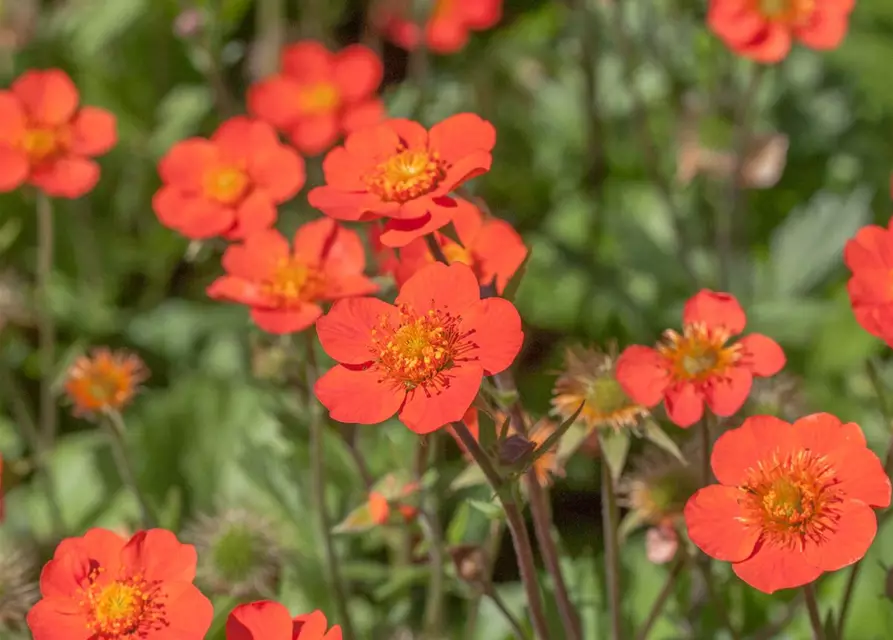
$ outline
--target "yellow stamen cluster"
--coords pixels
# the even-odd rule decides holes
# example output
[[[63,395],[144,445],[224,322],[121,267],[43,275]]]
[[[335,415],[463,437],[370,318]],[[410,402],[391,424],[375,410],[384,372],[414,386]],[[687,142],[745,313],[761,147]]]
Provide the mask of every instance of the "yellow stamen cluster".
[[[293,258],[284,258],[279,260],[276,270],[267,282],[263,284],[263,289],[266,294],[274,299],[279,307],[286,308],[298,306],[302,303],[312,302],[318,299],[324,287],[324,277],[319,269]]]
[[[402,147],[397,152],[370,172],[364,178],[369,190],[388,202],[404,203],[433,191],[446,175],[445,164],[440,158],[438,153],[422,149],[408,149]]]
[[[773,21],[791,25],[800,23],[809,18],[815,10],[815,4],[816,0],[752,0],[755,10],[767,19]]]
[[[228,167],[215,167],[206,171],[203,176],[203,188],[205,193],[209,198],[222,204],[233,205],[243,199],[249,187],[249,177],[241,168],[226,166]]]
[[[741,353],[740,344],[725,345],[731,335],[724,329],[709,328],[698,323],[685,326],[682,335],[670,329],[664,333],[664,342],[657,347],[658,352],[670,362],[672,375],[675,380],[701,382],[717,375],[721,375],[739,360]]]
[[[100,580],[105,570],[101,566],[92,570],[88,577],[89,586],[81,590],[81,597],[78,604],[86,614],[88,631],[103,640],[116,640],[125,638],[138,637],[149,631],[159,631],[170,625],[165,616],[164,595],[159,591],[157,583],[150,582],[140,575],[122,576],[111,583]]]

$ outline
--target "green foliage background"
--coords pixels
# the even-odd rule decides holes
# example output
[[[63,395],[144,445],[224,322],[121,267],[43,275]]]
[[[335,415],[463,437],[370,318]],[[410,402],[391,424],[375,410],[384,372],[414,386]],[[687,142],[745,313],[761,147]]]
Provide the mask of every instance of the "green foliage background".
[[[102,162],[103,178],[90,197],[54,203],[57,249],[51,301],[60,336],[58,375],[90,345],[127,346],[146,360],[153,376],[125,417],[140,482],[163,515],[163,525],[177,530],[196,515],[240,504],[273,518],[292,554],[277,596],[296,613],[319,607],[335,617],[325,584],[321,540],[311,511],[307,431],[297,390],[253,375],[253,353],[281,347],[249,325],[245,309],[207,301],[203,290],[219,271],[219,244],[205,245],[192,262],[185,259],[188,242],[159,224],[150,208],[159,157],[178,139],[213,132],[227,104],[213,84],[209,59],[240,110],[255,51],[282,27],[288,40],[311,34],[342,45],[362,35],[359,1],[205,0],[195,4],[210,17],[196,37],[180,38],[171,26],[185,4],[171,0],[74,0],[44,3],[36,32],[23,51],[2,58],[0,86],[30,67],[61,66],[73,76],[85,103],[106,107],[119,117],[120,143]],[[472,185],[497,215],[514,223],[533,253],[516,301],[527,324],[527,346],[517,365],[525,405],[544,415],[563,345],[574,342],[653,342],[664,328],[679,326],[682,302],[702,286],[720,289],[723,258],[717,250],[714,227],[732,213],[727,185],[700,178],[686,188],[675,184],[675,131],[684,95],[693,91],[717,107],[703,126],[711,145],[730,146],[736,102],[751,71],[704,28],[705,2],[688,0],[507,0],[504,21],[456,55],[430,58],[424,77],[406,76],[406,55],[387,47],[385,98],[392,115],[416,115],[427,125],[458,111],[474,111],[494,122],[498,133],[493,170]],[[872,447],[882,456],[890,438],[864,365],[877,357],[885,380],[893,383],[887,348],[856,325],[846,297],[842,245],[862,224],[888,222],[893,164],[893,84],[888,79],[893,50],[893,2],[859,1],[844,46],[826,54],[798,48],[781,64],[765,70],[751,115],[756,130],[779,130],[791,136],[786,170],[777,187],[747,193],[732,222],[730,288],[748,312],[749,329],[775,337],[788,352],[788,371],[801,375],[809,407],[861,423]],[[17,393],[36,409],[38,370],[35,326],[26,318],[0,332],[0,363],[19,385],[0,392],[0,449],[7,463],[5,541],[31,539],[52,550],[49,510],[9,403]],[[70,533],[136,521],[137,506],[118,480],[107,446],[95,426],[62,412],[62,434],[50,460]],[[398,627],[419,627],[427,576],[424,565],[394,569],[383,561],[381,534],[339,538],[362,638],[390,638]],[[607,626],[602,588],[597,462],[578,456],[555,488],[556,517],[565,549],[567,575],[592,638],[602,637]],[[34,200],[29,192],[0,196],[0,256],[7,299],[31,299],[36,243]],[[882,597],[886,565],[893,565],[893,530],[887,521],[865,562],[845,637],[868,640],[893,637],[893,608]],[[623,549],[624,614],[641,624],[667,571],[646,561],[641,531]],[[357,446],[376,478],[408,463],[415,453],[416,437],[397,423],[361,428]],[[719,576],[735,620],[749,635],[777,618],[794,594],[763,595],[738,582],[725,565]],[[326,443],[329,505],[339,518],[365,499],[363,486],[342,440],[332,432]],[[724,637],[708,611],[693,629],[685,626],[689,586],[684,580],[652,638]],[[468,495],[447,496],[440,510],[453,542],[481,540],[489,525],[484,512],[459,506]],[[476,638],[494,640],[510,633],[495,608],[484,602]],[[306,204],[306,189],[281,212],[283,231],[316,215]],[[519,611],[523,599],[510,561],[497,566],[504,597]],[[837,606],[846,571],[819,583],[822,606]],[[462,637],[463,601],[454,593],[448,608],[452,637]],[[781,637],[810,638],[804,614]],[[463,467],[453,448],[440,474],[449,479]],[[216,599],[215,640],[232,601]],[[650,172],[654,167],[669,188],[672,207]],[[310,180],[320,180],[318,162],[310,162]]]

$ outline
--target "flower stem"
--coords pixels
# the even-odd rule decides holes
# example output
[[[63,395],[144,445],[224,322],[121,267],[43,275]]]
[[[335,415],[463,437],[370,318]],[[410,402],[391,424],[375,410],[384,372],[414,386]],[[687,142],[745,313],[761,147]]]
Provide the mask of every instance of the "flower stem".
[[[636,640],[647,640],[648,635],[659,618],[672,592],[686,562],[686,556],[681,550],[677,552],[677,556],[667,577],[661,590],[655,600],[645,622],[636,636]]]
[[[419,520],[430,543],[429,558],[430,574],[425,609],[425,624],[426,634],[432,638],[440,638],[443,632],[444,614],[444,545],[438,509],[436,488],[432,488],[423,492],[423,507],[419,512]],[[428,468],[436,468],[440,454],[441,446],[440,434],[434,432],[429,438]],[[421,481],[417,476],[416,481]]]
[[[498,593],[491,583],[486,589],[485,593],[493,602],[502,614],[511,627],[514,634],[517,640],[528,640],[529,636],[524,630],[518,619],[512,613],[501,596]]]
[[[335,549],[331,532],[332,524],[325,499],[326,477],[325,472],[324,421],[314,394],[313,387],[318,377],[318,369],[315,353],[315,344],[312,332],[305,331],[306,341],[306,386],[308,406],[310,417],[312,494],[319,520],[319,524],[330,581],[334,596],[337,615],[345,640],[352,640],[356,637],[350,615],[346,590],[341,576],[339,560]]]
[[[811,626],[812,627],[814,640],[825,640],[825,636],[818,607],[814,585],[812,582],[803,587],[806,602]]]
[[[41,438],[46,447],[51,448],[56,435],[57,425],[57,412],[53,395],[53,379],[55,371],[55,326],[50,298],[50,283],[53,267],[54,243],[54,233],[52,204],[48,196],[42,192],[37,192],[36,209],[38,224],[38,241],[36,281],[38,304],[38,329],[40,372],[39,401],[39,418]]]
[[[491,581],[497,555],[499,551],[504,534],[505,526],[500,519],[491,521],[490,529],[486,543],[486,565],[483,577],[485,584]],[[464,637],[469,638],[475,637],[475,635],[480,606],[481,598],[484,594],[481,592],[469,602],[468,610],[466,616],[466,621]]]
[[[602,516],[605,556],[605,578],[609,604],[611,624],[611,639],[619,640],[623,637],[622,624],[622,616],[620,596],[620,572],[618,532],[619,517],[610,466],[602,459],[601,466],[601,486]]]
[[[156,527],[158,523],[146,497],[140,488],[129,457],[127,453],[124,437],[126,429],[122,415],[115,409],[107,408],[104,412],[105,420],[101,421],[105,428],[108,435],[113,456],[121,481],[131,492],[138,502],[140,510],[142,526],[147,529]]]
[[[527,597],[530,615],[537,639],[547,640],[551,637],[546,619],[536,574],[532,547],[523,518],[511,487],[505,483],[493,463],[462,421],[453,422],[455,432],[482,470],[491,486],[502,502],[517,557],[521,580]]]

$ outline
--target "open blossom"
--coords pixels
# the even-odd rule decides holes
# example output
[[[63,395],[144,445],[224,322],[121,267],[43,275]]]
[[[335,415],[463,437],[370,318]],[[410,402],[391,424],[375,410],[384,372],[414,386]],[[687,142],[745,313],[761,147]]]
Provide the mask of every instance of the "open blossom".
[[[489,171],[492,159],[491,151],[495,144],[495,130],[490,123],[471,113],[461,113],[432,126],[430,132],[416,122],[404,119],[391,119],[348,135],[343,146],[336,147],[327,155],[323,163],[326,185],[312,189],[307,197],[310,204],[332,218],[349,221],[388,219],[379,240],[386,246],[400,247],[447,224],[457,207],[457,201],[448,194],[467,180]]]
[[[393,305],[374,298],[350,298],[336,302],[329,313],[317,321],[317,332],[324,350],[339,363],[320,378],[315,386],[316,395],[335,421],[376,425],[398,413],[400,420],[414,432],[424,434],[461,419],[476,397],[484,375],[499,373],[510,366],[520,349],[523,338],[520,316],[512,303],[500,298],[481,299],[477,280],[469,267],[459,263],[448,266],[436,262],[423,268],[405,283]]]
[[[92,190],[99,180],[100,167],[92,158],[107,153],[117,141],[116,119],[110,112],[94,107],[79,107],[79,94],[70,77],[59,69],[27,71],[14,81],[9,91],[0,91],[0,192],[11,191],[27,183],[35,186],[51,197],[78,198]]]
[[[57,547],[53,558],[44,566],[40,580],[41,599],[29,612],[27,621],[35,640],[110,640],[155,639],[202,640],[209,629],[213,615],[212,605],[193,584],[196,568],[196,553],[194,547],[180,543],[170,531],[155,529],[139,532],[128,540],[109,530],[96,528],[90,530],[82,537],[65,539]]]
[[[377,290],[377,285],[364,276],[365,256],[361,240],[355,232],[344,228],[331,219],[322,218],[302,225],[296,233],[293,246],[276,230],[261,231],[250,236],[241,244],[230,245],[223,255],[222,264],[227,273],[211,284],[207,290],[209,297],[249,305],[254,322],[264,331],[279,334],[301,331],[312,325],[323,312],[319,303],[349,296],[372,294]]]
[[[148,371],[140,358],[136,355],[123,350],[113,351],[103,347],[93,350],[89,356],[85,355],[78,357],[68,371],[64,386],[67,395],[74,408],[74,414],[78,416],[90,416],[109,410],[120,411],[131,402],[139,387],[148,377]]]
[[[497,293],[501,295],[509,281],[527,257],[527,249],[518,233],[507,222],[491,217],[485,218],[477,207],[464,199],[456,198],[456,207],[452,214],[452,221],[460,242],[456,242],[444,234],[435,232],[434,238],[449,263],[460,262],[466,264],[473,269],[482,285],[495,284]],[[399,286],[421,267],[436,260],[429,249],[425,238],[417,238],[401,249],[399,259],[394,268],[394,277]]]
[[[501,20],[503,0],[434,0],[430,16],[424,28],[424,34],[413,14],[414,4],[411,0],[382,0],[378,5],[374,14],[374,20],[379,30],[393,42],[404,49],[411,50],[417,48],[424,37],[426,47],[435,53],[444,54],[454,53],[464,48],[468,41],[470,31],[488,30]]]
[[[793,39],[813,49],[824,50],[836,48],[844,39],[848,26],[848,18],[855,5],[855,0],[710,0],[707,21],[711,29],[735,52],[745,57],[764,63],[773,63],[782,60],[790,50]]]
[[[343,134],[379,122],[385,115],[384,103],[375,95],[383,76],[383,65],[377,55],[370,49],[361,45],[351,45],[335,53],[330,52],[319,42],[307,40],[286,47],[282,52],[280,72],[251,86],[247,98],[249,110],[255,115],[285,132],[299,151],[307,155],[316,155],[331,147]]]
[[[890,284],[893,273],[893,218],[887,228],[871,225],[864,227],[845,245],[844,260],[852,275],[847,286],[854,314],[859,324],[869,333],[884,340],[888,345],[893,346],[893,289]]]
[[[748,397],[754,376],[766,377],[776,374],[785,364],[785,354],[775,341],[761,334],[750,334],[730,343],[732,338],[742,333],[746,322],[745,313],[731,294],[714,292],[704,289],[687,301],[683,315],[683,334],[668,329],[664,335],[664,341],[655,348],[636,345],[629,347],[621,354],[616,367],[617,379],[631,399],[646,407],[655,406],[663,400],[669,419],[682,428],[690,426],[702,418],[704,401],[717,416],[730,416],[740,409]]]
[[[891,499],[891,484],[877,456],[867,448],[862,430],[854,422],[845,424],[830,414],[813,414],[791,424],[767,415],[748,418],[741,427],[724,433],[715,443],[710,462],[719,484],[707,486],[691,497],[685,508],[685,518],[691,540],[709,556],[731,563],[736,575],[752,586],[767,593],[811,583],[826,571],[835,571],[861,560],[876,536],[877,521],[873,508],[888,507]]]
[[[203,239],[220,236],[230,240],[244,238],[254,232],[272,227],[277,217],[277,205],[291,199],[303,186],[305,178],[304,161],[294,150],[280,143],[275,130],[268,123],[239,116],[224,122],[210,138],[190,138],[176,144],[161,160],[158,169],[164,186],[153,197],[153,208],[161,223],[192,239]]]
[[[226,640],[342,640],[342,632],[339,625],[335,625],[329,629],[325,615],[319,610],[292,618],[285,605],[272,601],[257,601],[235,607],[229,615],[226,625]]]

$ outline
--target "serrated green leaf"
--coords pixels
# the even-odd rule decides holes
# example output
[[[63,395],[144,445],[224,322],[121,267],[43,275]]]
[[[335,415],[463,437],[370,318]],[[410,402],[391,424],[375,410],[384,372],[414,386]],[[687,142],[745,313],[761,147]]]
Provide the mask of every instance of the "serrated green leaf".
[[[688,462],[685,458],[678,446],[663,430],[658,423],[652,420],[646,420],[643,425],[644,437],[658,447],[674,456],[683,464],[687,466]]]
[[[613,480],[617,482],[622,474],[626,461],[630,446],[631,435],[628,430],[603,430],[599,432],[600,445],[602,452],[602,458],[609,466]]]

